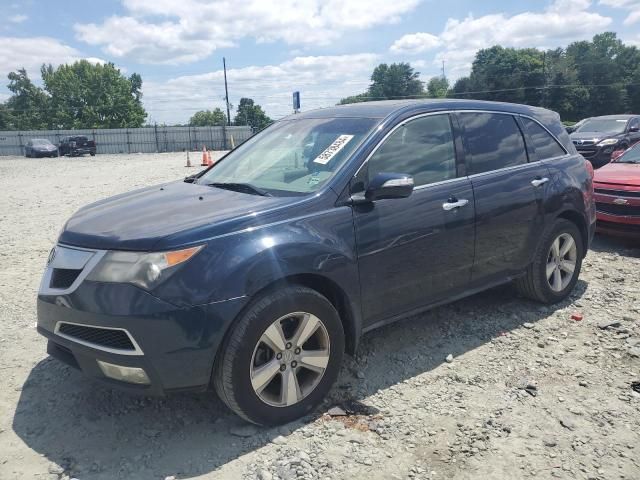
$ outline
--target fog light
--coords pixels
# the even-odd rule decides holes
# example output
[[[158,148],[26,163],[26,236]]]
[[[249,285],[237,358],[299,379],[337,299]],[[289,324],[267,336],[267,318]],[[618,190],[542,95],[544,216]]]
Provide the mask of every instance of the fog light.
[[[150,380],[145,372],[142,368],[121,366],[97,360],[97,362],[104,375],[110,378],[121,381],[131,383],[145,385],[150,384]]]

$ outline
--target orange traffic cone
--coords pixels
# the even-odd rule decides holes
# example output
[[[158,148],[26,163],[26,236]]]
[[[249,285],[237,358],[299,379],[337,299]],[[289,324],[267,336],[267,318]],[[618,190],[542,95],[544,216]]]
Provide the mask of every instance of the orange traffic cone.
[[[187,159],[185,167],[192,167],[193,165],[191,163],[189,155],[189,151],[187,149],[186,155],[187,153]]]
[[[211,156],[211,152],[209,151],[207,151],[207,155],[208,163],[209,166],[213,165],[213,162]]]
[[[207,151],[206,146],[203,145],[202,156],[202,161],[201,166],[209,166],[208,154]]]

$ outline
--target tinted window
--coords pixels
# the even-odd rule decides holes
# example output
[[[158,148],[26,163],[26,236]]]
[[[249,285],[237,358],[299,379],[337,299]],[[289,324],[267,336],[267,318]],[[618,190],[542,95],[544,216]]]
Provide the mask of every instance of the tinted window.
[[[513,116],[504,114],[476,113],[461,113],[460,119],[464,128],[467,146],[471,155],[471,163],[468,174],[475,174],[484,172],[527,163],[524,140],[517,124]]]
[[[631,120],[629,124],[629,129],[633,128],[637,128],[640,127],[640,120],[637,118],[635,118]]]
[[[413,177],[416,186],[432,183],[455,178],[456,172],[455,151],[451,126],[448,114],[428,116],[409,121],[395,130],[369,160],[369,179],[373,178],[377,173],[384,172],[409,174]]]
[[[526,118],[522,118],[522,121],[528,134],[531,139],[539,160],[565,155],[565,152],[551,135],[542,127],[536,122]]]

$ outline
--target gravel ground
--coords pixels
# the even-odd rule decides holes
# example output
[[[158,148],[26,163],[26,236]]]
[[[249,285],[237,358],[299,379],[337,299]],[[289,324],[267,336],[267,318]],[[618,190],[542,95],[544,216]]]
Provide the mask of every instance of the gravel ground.
[[[178,395],[163,399],[134,397],[85,381],[79,373],[45,356],[45,340],[34,331],[36,292],[47,255],[65,219],[83,204],[143,185],[179,178],[198,169],[184,169],[185,154],[162,154],[65,159],[0,158],[0,453],[0,479],[136,479],[197,478],[322,479],[555,478],[587,479],[640,478],[640,396],[630,384],[640,381],[640,255],[638,245],[597,237],[573,296],[558,306],[548,307],[518,298],[511,286],[498,288],[366,335],[356,357],[347,359],[337,386],[316,415],[274,430],[246,425],[228,411],[213,395]],[[578,312],[583,320],[570,318]]]

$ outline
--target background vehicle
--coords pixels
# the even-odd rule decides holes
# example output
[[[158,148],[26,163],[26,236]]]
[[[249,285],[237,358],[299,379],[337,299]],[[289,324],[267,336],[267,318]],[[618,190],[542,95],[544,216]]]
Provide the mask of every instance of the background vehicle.
[[[591,162],[594,168],[599,168],[610,162],[612,153],[617,150],[625,150],[640,140],[640,116],[632,115],[609,115],[611,116],[592,117],[580,122],[580,126],[573,131],[570,136],[578,152]]]
[[[574,288],[595,227],[591,166],[576,152],[556,114],[545,109],[500,103],[443,99],[361,103],[307,112],[284,119],[263,130],[195,178],[131,192],[84,207],[67,222],[50,257],[38,297],[38,330],[49,339],[48,352],[96,379],[144,393],[214,387],[224,402],[244,419],[261,424],[279,424],[304,415],[321,402],[337,377],[344,352],[355,353],[362,332],[515,279],[523,295],[548,304],[563,300]]]
[[[637,144],[615,160],[598,170],[595,175],[594,182],[597,216],[597,231],[607,234],[640,238],[640,144]]]
[[[30,139],[25,146],[25,157],[58,157],[58,148],[52,143],[46,139]]]
[[[62,138],[59,145],[60,155],[78,156],[84,154],[89,154],[94,157],[96,153],[96,146],[94,141],[85,136],[68,136]]]

